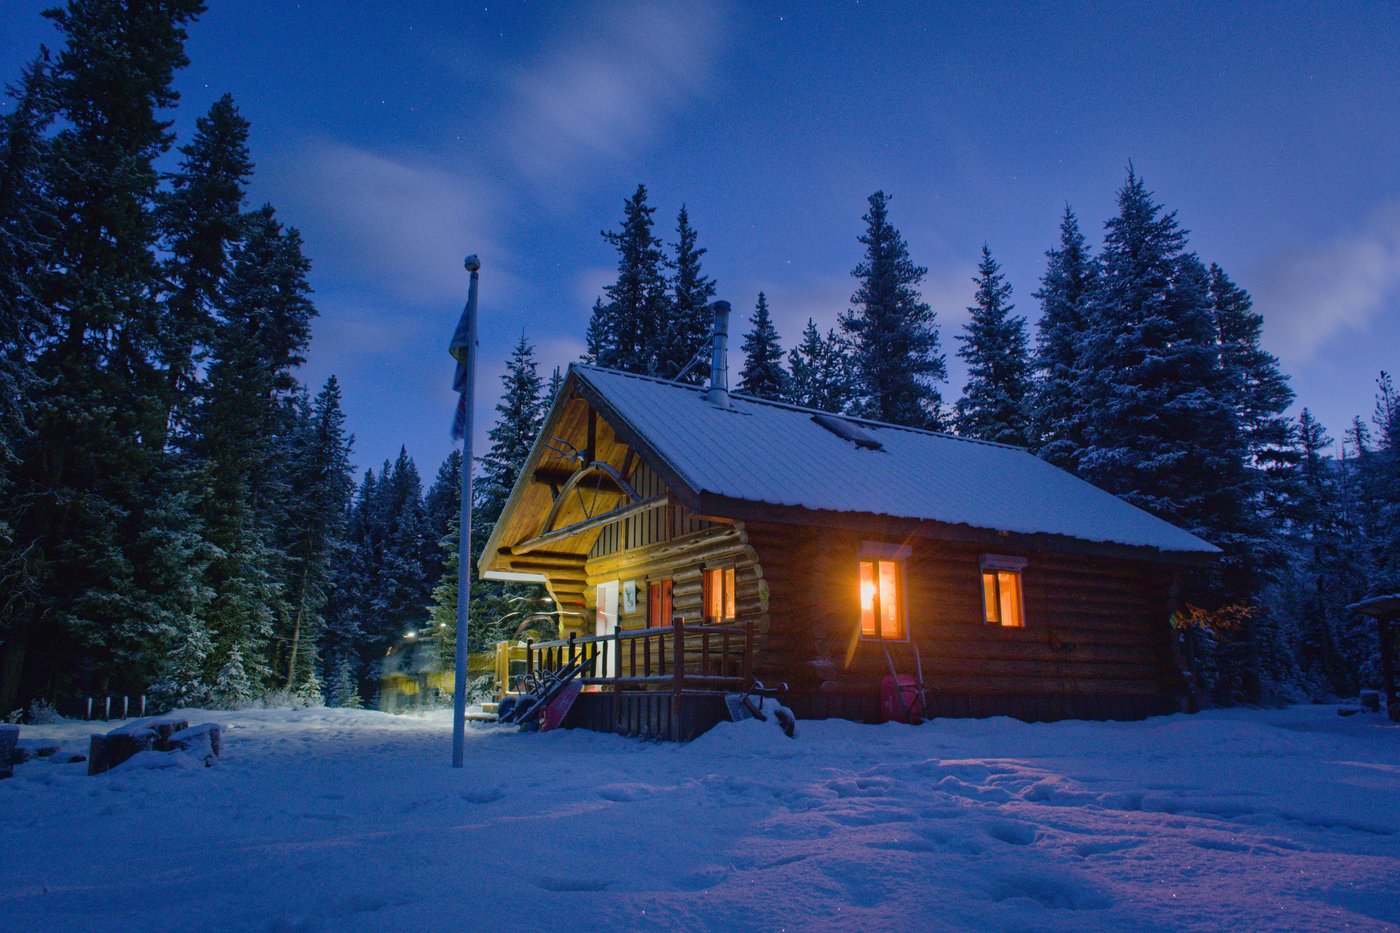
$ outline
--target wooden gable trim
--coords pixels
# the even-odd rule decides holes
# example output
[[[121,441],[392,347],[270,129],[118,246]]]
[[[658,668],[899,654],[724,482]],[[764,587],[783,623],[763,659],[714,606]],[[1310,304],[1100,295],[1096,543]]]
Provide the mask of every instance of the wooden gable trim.
[[[694,511],[698,511],[699,500],[698,493],[679,471],[664,459],[652,444],[629,424],[603,395],[586,382],[586,378],[579,378],[577,384],[578,392],[608,423],[618,437],[626,443],[630,450],[637,452],[657,474],[679,503]],[[677,430],[683,430],[683,426],[678,426]]]

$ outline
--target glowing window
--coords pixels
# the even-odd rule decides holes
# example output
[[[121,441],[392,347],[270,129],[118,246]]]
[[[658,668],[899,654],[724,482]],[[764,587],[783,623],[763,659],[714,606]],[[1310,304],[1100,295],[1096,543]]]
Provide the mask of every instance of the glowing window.
[[[871,560],[859,561],[860,615],[861,637],[900,640],[906,638],[902,586],[902,563],[897,560]]]
[[[735,595],[736,573],[734,568],[712,568],[705,571],[703,581],[705,616],[705,622],[719,622],[736,618],[736,604]]]
[[[669,578],[661,581],[651,582],[648,587],[648,627],[661,627],[670,625],[672,620],[672,582]]]
[[[1021,570],[984,565],[982,573],[985,623],[1007,627],[1024,627]]]

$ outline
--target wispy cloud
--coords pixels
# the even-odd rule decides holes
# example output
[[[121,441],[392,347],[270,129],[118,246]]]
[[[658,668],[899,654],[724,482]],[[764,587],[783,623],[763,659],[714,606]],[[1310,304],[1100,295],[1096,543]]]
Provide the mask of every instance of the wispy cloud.
[[[1291,363],[1307,362],[1323,351],[1331,340],[1348,332],[1363,332],[1377,314],[1400,293],[1400,203],[1392,202],[1377,210],[1357,233],[1310,246],[1297,246],[1278,252],[1265,263],[1260,280],[1253,289],[1257,307],[1265,316],[1266,339],[1272,348]]]
[[[518,170],[540,194],[566,193],[576,187],[576,173],[597,162],[617,159],[632,152],[658,129],[659,121],[696,100],[710,86],[722,46],[728,11],[720,2],[657,3],[653,2],[616,2],[589,9],[584,20],[542,52],[537,62],[513,77],[510,105],[497,133],[500,144]]]
[[[501,201],[494,185],[476,173],[452,171],[418,158],[398,158],[333,141],[318,140],[306,146],[300,154],[295,190],[290,192],[298,219],[315,234],[315,241],[339,263],[337,278],[369,284],[381,296],[412,302],[460,302],[465,295],[467,279],[462,267],[463,256],[469,250],[487,257],[502,256]],[[493,269],[493,288],[501,292],[509,286],[508,270]]]

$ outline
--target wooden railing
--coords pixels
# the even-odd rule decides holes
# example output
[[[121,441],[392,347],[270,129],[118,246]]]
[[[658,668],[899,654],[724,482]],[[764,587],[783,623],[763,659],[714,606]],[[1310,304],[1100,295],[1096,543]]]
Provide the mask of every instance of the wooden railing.
[[[747,689],[753,677],[754,625],[687,623],[678,618],[671,626],[618,631],[607,635],[578,637],[542,642],[527,641],[527,675],[540,670],[559,671],[574,662],[593,661],[581,683],[619,691],[661,689],[669,686],[675,694],[704,692],[711,693]]]

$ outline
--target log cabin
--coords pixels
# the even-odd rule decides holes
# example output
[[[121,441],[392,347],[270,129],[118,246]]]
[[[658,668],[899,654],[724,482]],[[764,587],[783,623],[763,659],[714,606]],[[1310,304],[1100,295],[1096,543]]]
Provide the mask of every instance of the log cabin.
[[[1185,683],[1170,622],[1177,574],[1216,559],[1216,547],[1039,459],[1023,449],[732,394],[727,389],[727,304],[719,302],[712,336],[708,385],[695,385],[584,365],[572,365],[477,566],[483,578],[542,582],[560,610],[561,638],[530,648],[529,665],[556,668],[587,655],[585,686],[566,725],[676,739],[688,739],[724,717],[723,694],[753,682],[786,683],[785,703],[801,718],[840,717],[875,723],[889,717],[881,702],[882,681],[921,671],[927,716],[1016,716],[1023,719],[1136,718],[1179,710]]]

